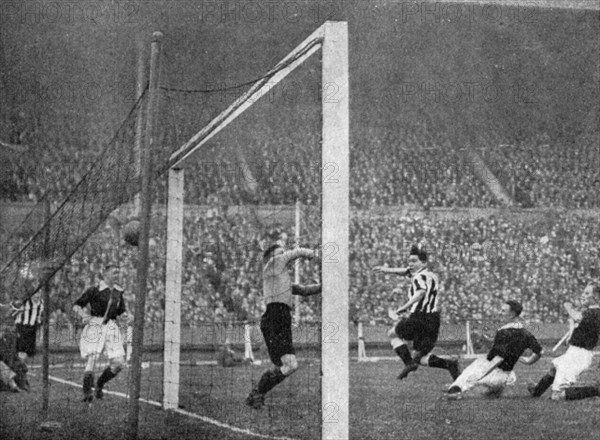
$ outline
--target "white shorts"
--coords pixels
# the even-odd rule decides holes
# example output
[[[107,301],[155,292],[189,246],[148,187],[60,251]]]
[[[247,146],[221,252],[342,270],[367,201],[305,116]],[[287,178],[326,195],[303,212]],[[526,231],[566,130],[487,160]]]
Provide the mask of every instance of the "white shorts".
[[[481,380],[480,378],[489,368],[491,361],[486,360],[486,357],[482,357],[477,359],[469,365],[455,381],[451,386],[459,386],[462,392],[464,392],[478,385],[484,386],[490,389],[495,389],[495,390],[503,388],[507,385],[513,385],[516,381],[516,374],[512,371],[504,371],[497,367]]]
[[[593,352],[590,350],[575,346],[570,346],[564,354],[553,360],[553,364],[556,369],[556,373],[552,387],[552,391],[559,392],[569,387],[575,383],[582,372],[589,368],[592,364],[593,358]]]
[[[16,373],[9,367],[4,362],[0,361],[0,381],[6,385],[7,386],[9,386],[10,381],[16,377]]]
[[[90,355],[95,354],[99,355],[105,350],[107,357],[111,359],[125,356],[124,345],[125,339],[117,324],[114,320],[110,320],[107,324],[102,325],[103,318],[99,317],[93,317],[83,330],[80,341],[80,350],[82,358],[86,358]]]

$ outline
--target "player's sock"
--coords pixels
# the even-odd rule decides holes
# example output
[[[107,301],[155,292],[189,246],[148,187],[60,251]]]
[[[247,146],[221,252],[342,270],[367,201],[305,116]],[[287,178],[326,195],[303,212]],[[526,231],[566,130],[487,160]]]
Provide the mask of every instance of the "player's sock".
[[[450,361],[432,354],[429,358],[428,361],[428,366],[435,368],[437,368],[448,369],[450,365]]]
[[[554,380],[554,375],[550,374],[546,374],[546,375],[542,377],[536,386],[529,390],[532,397],[540,397],[552,384]]]
[[[456,380],[460,374],[459,366],[458,365],[458,361],[454,360],[441,358],[433,354],[429,356],[428,362],[428,366],[434,368],[438,368],[445,369],[449,371],[453,380]]]
[[[94,377],[93,372],[84,372],[83,387],[83,392],[86,399],[92,396],[92,389],[94,382]]]
[[[600,395],[597,387],[591,386],[587,386],[585,387],[570,387],[565,390],[565,396],[566,400],[579,400],[591,397],[595,397]]]
[[[103,394],[102,390],[105,384],[116,376],[116,374],[112,372],[110,366],[104,370],[102,374],[99,378],[97,382],[96,391],[96,397],[98,398],[102,398]]]
[[[259,394],[264,395],[278,384],[282,382],[286,377],[282,372],[280,368],[274,368],[273,370],[269,370],[264,373],[258,383],[256,390]]]
[[[394,348],[394,350],[404,363],[406,365],[408,365],[414,363],[414,361],[411,356],[408,347],[404,344]]]

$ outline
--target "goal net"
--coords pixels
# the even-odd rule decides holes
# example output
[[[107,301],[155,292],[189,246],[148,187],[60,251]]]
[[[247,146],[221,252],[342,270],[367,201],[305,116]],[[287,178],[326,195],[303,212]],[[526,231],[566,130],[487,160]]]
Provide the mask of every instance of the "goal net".
[[[192,86],[176,84],[176,76],[165,75],[166,110],[181,146],[169,160],[166,205],[164,331],[163,388],[162,405],[166,410],[191,412],[226,431],[243,429],[249,435],[265,435],[275,437],[312,438],[321,430],[323,438],[338,438],[347,426],[348,357],[347,352],[348,141],[347,46],[345,24],[327,22],[266,72],[251,82],[233,77]],[[299,369],[267,395],[264,411],[256,411],[244,405],[245,398],[267,370],[273,367],[260,330],[260,320],[266,306],[262,293],[263,252],[279,239],[288,250],[298,246],[320,250],[322,261],[297,261],[289,266],[290,275],[297,284],[323,283],[323,295],[299,299],[295,303],[292,333]]]

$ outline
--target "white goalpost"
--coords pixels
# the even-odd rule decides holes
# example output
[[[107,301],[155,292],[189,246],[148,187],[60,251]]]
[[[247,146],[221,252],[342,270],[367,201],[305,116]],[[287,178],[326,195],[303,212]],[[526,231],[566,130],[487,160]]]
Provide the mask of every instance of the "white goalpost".
[[[184,172],[186,160],[216,134],[234,120],[307,59],[320,49],[322,60],[322,150],[321,163],[323,171],[321,217],[322,268],[321,369],[322,439],[345,439],[349,437],[349,340],[348,317],[349,165],[349,95],[347,22],[326,22],[277,64],[274,68],[174,153],[169,159],[167,218],[167,247],[163,400],[163,409],[177,409],[179,404],[179,379],[181,332],[181,301],[182,279]]]

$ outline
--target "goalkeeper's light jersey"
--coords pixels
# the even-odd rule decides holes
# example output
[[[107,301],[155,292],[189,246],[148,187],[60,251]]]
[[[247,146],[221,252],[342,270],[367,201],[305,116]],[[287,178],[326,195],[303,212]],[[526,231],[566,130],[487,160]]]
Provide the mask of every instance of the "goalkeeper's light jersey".
[[[423,268],[413,274],[409,274],[411,277],[411,284],[409,292],[409,300],[420,292],[420,291],[425,290],[425,294],[421,300],[411,306],[411,313],[419,312],[422,313],[434,313],[439,311],[438,300],[438,279],[436,275],[427,268]]]
[[[263,293],[266,304],[273,303],[282,303],[287,305],[291,308],[293,304],[292,289],[291,290],[292,283],[287,266],[289,262],[298,258],[311,258],[315,255],[312,250],[305,248],[297,248],[297,249],[285,251],[274,256],[265,264],[263,271]]]

